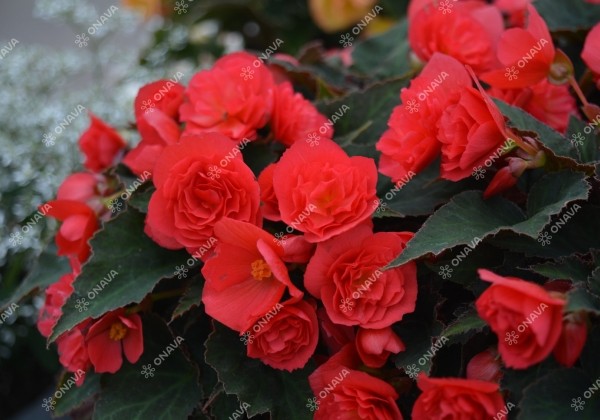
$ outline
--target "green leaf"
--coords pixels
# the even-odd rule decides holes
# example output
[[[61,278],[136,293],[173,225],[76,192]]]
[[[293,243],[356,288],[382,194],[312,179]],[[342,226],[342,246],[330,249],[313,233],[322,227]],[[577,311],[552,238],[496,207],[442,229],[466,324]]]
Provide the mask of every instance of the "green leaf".
[[[93,254],[74,283],[74,292],[62,308],[63,313],[49,339],[50,343],[63,333],[88,318],[96,318],[112,310],[134,303],[139,303],[154,287],[160,279],[173,275],[177,261],[185,260],[187,254],[183,251],[171,251],[161,247],[143,233],[144,223],[144,215],[131,208],[114,219],[106,223],[104,229],[98,232],[90,242],[93,250]],[[77,299],[86,298],[89,310],[78,311]],[[119,274],[109,275],[112,271]]]
[[[574,257],[567,258],[564,258],[558,261],[553,261],[537,264],[529,267],[529,270],[537,273],[550,279],[569,279],[575,282],[583,282],[587,280],[591,270],[581,259]]]
[[[177,306],[173,312],[171,317],[171,321],[179,317],[194,307],[198,306],[201,302],[201,298],[203,287],[203,281],[200,275],[192,277],[186,290],[179,300]]]
[[[600,325],[595,325],[590,327],[585,345],[580,356],[581,365],[585,372],[592,378],[600,378],[600,361],[598,357],[600,353]]]
[[[449,339],[449,343],[452,344],[459,342],[463,344],[475,334],[482,331],[487,325],[479,316],[476,311],[473,309],[462,315],[444,329],[441,335]]]
[[[352,53],[353,63],[352,70],[355,70],[364,75],[376,79],[384,79],[404,75],[411,71],[410,62],[410,47],[407,34],[408,24],[407,20],[404,19],[387,31],[379,35],[357,42]]]
[[[498,99],[493,99],[501,111],[510,121],[509,125],[516,128],[521,131],[526,131],[538,133],[538,140],[552,150],[558,156],[563,156],[575,159],[578,157],[575,147],[563,136],[558,132],[537,119],[522,109],[518,107],[508,104]]]
[[[0,312],[4,311],[10,305],[18,302],[28,294],[37,289],[44,289],[50,285],[58,281],[61,276],[71,271],[67,258],[56,256],[56,248],[53,244],[41,253],[37,261],[26,277],[8,298],[0,302]]]
[[[600,207],[583,203],[581,209],[574,214],[573,218],[560,228],[557,232],[553,232],[553,228],[554,224],[549,224],[544,228],[544,232],[550,233],[552,237],[551,242],[551,246],[543,246],[536,239],[504,232],[489,240],[491,244],[511,251],[524,253],[530,256],[536,256],[550,258],[554,258],[565,257],[574,254],[587,254],[593,249],[600,249],[600,236],[596,233],[600,231],[600,220],[597,216],[600,212]]]
[[[411,179],[402,186],[396,187],[389,181],[385,182],[382,188],[378,188],[379,192],[378,195],[382,202],[386,207],[395,212],[400,216],[418,216],[431,214],[437,206],[450,200],[450,198],[462,191],[469,186],[474,185],[472,178],[458,182],[454,182],[442,179],[439,175],[439,160],[436,160],[424,170]]]
[[[270,412],[273,419],[306,420],[313,418],[311,413],[306,406],[308,397],[312,397],[312,392],[309,386],[307,378],[314,369],[309,366],[290,372],[273,369],[263,364],[260,360],[249,358],[246,354],[246,350],[237,333],[215,322],[215,330],[209,337],[206,343],[206,362],[218,372],[218,376],[228,394],[236,394],[240,400],[250,405],[248,409],[248,418],[261,413]]]
[[[138,362],[132,365],[125,360],[122,368],[115,374],[105,376],[105,386],[95,407],[94,419],[108,420],[185,419],[203,397],[197,380],[198,371],[185,357],[180,347],[184,342],[179,344],[163,321],[153,314],[143,317],[144,341],[144,353]],[[146,377],[142,372],[144,366],[154,369],[151,376]]]
[[[562,368],[553,371],[532,384],[524,390],[522,399],[518,405],[520,410],[517,420],[549,420],[582,419],[596,420],[600,411],[600,399],[596,397],[587,398],[583,395],[594,382],[596,378],[591,379],[586,373],[578,369],[567,369]],[[578,398],[585,402],[584,409],[576,412],[572,406],[573,400]]]
[[[400,103],[399,93],[401,88],[407,85],[407,79],[394,79],[383,83],[377,83],[363,90],[350,93],[333,101],[317,102],[316,106],[322,114],[329,118],[333,125],[336,140],[350,155],[356,155],[365,150],[365,146],[372,149],[380,137],[387,128],[387,122],[394,107]],[[352,137],[343,138],[351,133]],[[353,151],[352,147],[359,147]]]
[[[62,394],[61,398],[55,400],[56,404],[55,409],[53,414],[56,416],[63,416],[76,409],[88,402],[101,391],[100,380],[101,375],[90,372],[86,372],[84,383],[80,387],[74,386]],[[74,373],[70,373],[65,374],[56,389],[60,388],[60,384],[73,377]]]
[[[149,202],[152,195],[156,190],[152,185],[147,187],[142,187],[135,191],[127,201],[128,205],[143,213],[147,213],[148,207]]]
[[[546,154],[546,162],[545,167],[553,170],[568,169],[572,169],[586,173],[591,176],[594,172],[594,166],[589,164],[579,163],[580,159],[578,151],[572,143],[558,132],[543,123],[523,110],[517,107],[509,105],[499,100],[493,99],[501,111],[510,121],[510,125],[524,134],[530,135],[538,140],[541,144],[541,148]]]
[[[587,280],[588,286],[591,292],[597,295],[600,295],[600,267],[596,267]]]
[[[406,350],[390,358],[397,368],[404,370],[408,375],[410,370],[416,370],[429,374],[434,358],[441,347],[447,345],[448,340],[441,335],[443,325],[435,319],[435,305],[440,301],[441,297],[438,293],[434,292],[432,281],[419,281],[419,288],[417,298],[417,304],[414,312],[404,316],[401,321],[392,325],[393,330],[404,342]],[[437,343],[437,347],[432,346]]]
[[[437,255],[447,249],[460,245],[465,245],[473,242],[475,238],[482,239],[506,230],[536,238],[546,224],[551,220],[551,216],[558,214],[569,202],[587,198],[590,187],[583,173],[564,171],[557,173],[551,173],[544,176],[532,187],[529,199],[528,219],[515,204],[500,197],[493,197],[484,201],[481,192],[466,191],[456,196],[428,219],[416,234],[399,257],[389,264],[390,269],[430,253]]]
[[[570,2],[567,8],[563,0],[543,0],[535,3],[535,7],[546,22],[550,31],[575,31],[583,29],[588,29],[595,25],[600,19],[600,6],[583,1],[578,1]]]
[[[576,287],[569,291],[567,295],[567,305],[565,310],[571,312],[584,311],[593,313],[600,316],[600,298],[592,294],[584,288],[580,287]]]
[[[580,162],[585,163],[598,161],[599,157],[598,149],[598,145],[600,141],[600,136],[597,135],[593,126],[587,124],[575,116],[571,116],[570,118],[566,136],[577,150]]]

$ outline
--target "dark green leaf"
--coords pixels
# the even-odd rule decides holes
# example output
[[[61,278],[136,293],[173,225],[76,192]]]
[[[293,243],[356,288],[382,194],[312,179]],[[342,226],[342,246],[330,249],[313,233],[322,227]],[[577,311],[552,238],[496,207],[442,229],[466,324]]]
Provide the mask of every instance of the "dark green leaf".
[[[186,290],[178,302],[177,306],[173,312],[171,317],[171,321],[176,318],[180,316],[194,307],[200,305],[201,301],[201,297],[203,288],[203,281],[200,276],[194,276],[191,280]]]
[[[198,371],[185,357],[179,346],[186,344],[175,338],[161,319],[153,315],[144,316],[144,353],[138,362],[132,365],[125,361],[123,367],[115,374],[105,376],[105,386],[95,407],[94,419],[100,420],[185,419],[203,397],[197,380]],[[143,374],[144,367],[153,369],[152,376]]]
[[[444,329],[441,335],[449,339],[449,343],[452,344],[459,342],[463,344],[476,333],[482,331],[487,325],[478,315],[474,309],[465,313]]]
[[[356,91],[332,101],[318,102],[316,105],[320,112],[328,118],[334,124],[335,136],[336,141],[350,154],[358,154],[364,147],[354,151],[348,150],[352,146],[367,146],[372,149],[380,137],[387,128],[387,122],[394,107],[400,103],[399,93],[401,88],[407,85],[407,79],[395,79],[382,83],[377,83],[361,91]],[[343,137],[351,134],[351,137]]]
[[[411,71],[410,48],[408,41],[407,29],[408,25],[407,20],[403,19],[397,24],[389,30],[379,35],[357,42],[352,53],[353,63],[352,69],[368,77],[378,79],[385,79],[404,75]]]
[[[65,415],[92,399],[97,394],[100,392],[100,379],[101,375],[90,372],[86,372],[84,383],[80,387],[74,386],[70,388],[67,392],[62,393],[62,397],[56,400],[56,404],[54,412],[54,415],[59,416]],[[63,382],[73,377],[74,373],[67,373],[63,378]],[[60,384],[56,388],[60,388]]]
[[[472,178],[459,182],[454,182],[442,179],[439,175],[439,160],[436,160],[423,171],[411,179],[396,187],[389,181],[385,182],[384,187],[379,189],[379,196],[382,202],[386,207],[395,212],[400,216],[417,216],[431,214],[437,206],[446,202],[452,197],[462,191],[468,186],[473,184]]]
[[[549,420],[582,419],[596,420],[600,411],[600,398],[586,398],[584,394],[596,379],[591,379],[582,371],[578,369],[558,369],[551,372],[532,384],[524,390],[523,398],[518,405],[520,410],[518,420]],[[584,402],[584,409],[576,411],[572,405],[577,398]]]
[[[535,6],[539,13],[544,19],[551,31],[574,31],[591,28],[600,20],[600,6],[584,1],[578,1],[570,2],[567,8],[563,0],[543,0],[535,3]]]
[[[577,150],[579,157],[579,161],[585,163],[598,161],[600,157],[598,154],[598,145],[600,141],[600,137],[595,132],[595,127],[586,123],[575,116],[571,116],[569,122],[567,133],[567,137]]]
[[[99,317],[109,311],[134,303],[139,303],[154,287],[160,279],[173,275],[177,261],[186,260],[187,254],[183,251],[170,251],[161,247],[143,233],[144,223],[144,215],[131,208],[106,224],[103,230],[99,231],[91,240],[93,254],[74,283],[75,290],[63,307],[63,315],[59,320],[49,340],[51,342],[64,332],[86,319]],[[81,305],[76,301],[83,298],[89,303],[87,310],[80,311]],[[119,274],[109,275],[113,271]]]
[[[56,247],[51,244],[45,251],[41,253],[35,265],[26,277],[13,293],[10,297],[0,302],[0,312],[10,305],[19,301],[33,290],[45,288],[53,283],[57,282],[62,275],[71,271],[67,258],[56,256]]]
[[[210,336],[206,343],[206,360],[218,373],[219,378],[228,394],[236,394],[240,400],[250,405],[247,411],[249,417],[262,413],[271,412],[272,418],[276,419],[307,420],[312,418],[311,413],[306,406],[308,398],[313,396],[307,378],[314,368],[308,367],[290,372],[273,369],[263,364],[260,360],[248,358],[246,354],[246,350],[237,333],[215,322],[215,331]]]
[[[549,279],[569,279],[575,282],[585,282],[590,274],[590,268],[581,260],[575,257],[571,257],[569,258],[565,258],[558,261],[547,262],[531,266],[529,269],[530,270],[546,277]]]
[[[570,291],[567,295],[568,302],[567,305],[566,310],[570,312],[584,311],[593,313],[600,316],[600,298],[592,294],[585,289],[580,287],[576,287]]]
[[[569,202],[587,198],[590,187],[582,173],[565,171],[558,173],[550,173],[543,177],[533,186],[529,201],[528,219],[515,204],[499,197],[493,197],[485,201],[480,192],[466,191],[456,196],[428,219],[410,242],[400,256],[390,263],[389,267],[395,267],[413,259],[421,257],[429,253],[436,255],[454,246],[472,243],[477,237],[481,240],[506,229],[535,239],[554,214],[558,214]]]

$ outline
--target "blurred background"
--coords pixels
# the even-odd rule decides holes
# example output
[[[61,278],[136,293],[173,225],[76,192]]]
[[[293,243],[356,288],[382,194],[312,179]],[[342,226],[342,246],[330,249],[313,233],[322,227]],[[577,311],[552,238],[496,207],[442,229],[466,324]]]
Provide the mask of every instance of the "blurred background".
[[[88,111],[120,129],[131,145],[139,141],[129,129],[133,121],[133,101],[139,87],[153,80],[172,77],[181,71],[184,85],[195,72],[210,66],[222,54],[243,49],[262,53],[278,39],[284,40],[276,52],[292,55],[305,64],[318,59],[350,60],[351,45],[348,36],[366,38],[388,29],[406,10],[407,0],[33,0],[4,1],[0,3],[0,151],[0,308],[18,304],[0,324],[0,419],[48,419],[51,415],[41,405],[42,399],[53,392],[59,370],[56,350],[52,345],[48,350],[34,323],[45,294],[39,291],[17,302],[9,301],[22,283],[32,277],[48,279],[46,285],[55,282],[66,267],[47,262],[43,256],[52,254],[55,223],[45,217],[38,223],[28,225],[40,205],[54,197],[58,186],[66,175],[82,167],[76,142],[89,123]],[[378,4],[383,10],[358,36],[350,29]]]

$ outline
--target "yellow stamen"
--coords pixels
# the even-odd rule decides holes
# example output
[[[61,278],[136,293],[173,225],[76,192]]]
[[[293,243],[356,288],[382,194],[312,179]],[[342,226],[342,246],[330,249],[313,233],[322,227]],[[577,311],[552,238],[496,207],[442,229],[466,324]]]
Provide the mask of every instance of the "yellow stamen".
[[[115,341],[119,341],[123,339],[127,334],[128,333],[128,329],[122,322],[118,321],[116,321],[116,322],[112,324],[110,330],[109,334],[109,338]]]
[[[258,259],[251,263],[251,274],[254,279],[260,281],[271,277],[272,273],[270,268],[266,262],[262,259]]]

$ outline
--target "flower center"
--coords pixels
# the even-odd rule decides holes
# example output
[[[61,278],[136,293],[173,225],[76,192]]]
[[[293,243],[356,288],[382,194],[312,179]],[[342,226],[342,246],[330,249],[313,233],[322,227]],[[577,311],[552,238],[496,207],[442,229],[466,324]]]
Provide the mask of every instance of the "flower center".
[[[109,334],[109,338],[115,341],[119,341],[123,339],[127,334],[128,333],[128,329],[122,322],[118,321],[114,323],[111,326]]]
[[[270,268],[266,262],[262,259],[258,259],[251,263],[251,274],[254,279],[260,281],[271,277],[272,273]]]

